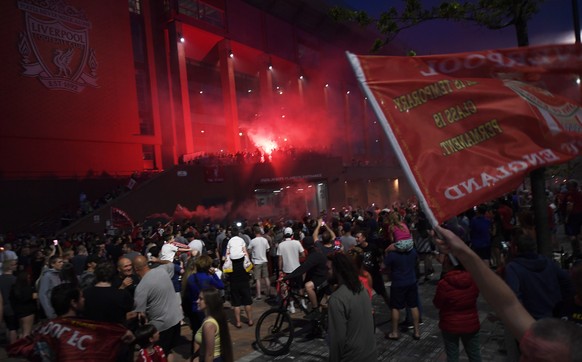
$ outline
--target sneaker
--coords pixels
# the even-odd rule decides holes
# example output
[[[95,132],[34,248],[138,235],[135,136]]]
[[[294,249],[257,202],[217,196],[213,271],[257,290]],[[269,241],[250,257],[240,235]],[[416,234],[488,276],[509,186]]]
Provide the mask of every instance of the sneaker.
[[[261,296],[259,296],[255,298],[255,300],[260,301],[262,299]]]
[[[288,310],[289,313],[294,314],[296,313],[295,307],[293,306],[288,306],[287,310]]]
[[[301,299],[300,302],[301,305],[303,309],[307,310],[308,308],[307,309],[307,304],[305,299]]]

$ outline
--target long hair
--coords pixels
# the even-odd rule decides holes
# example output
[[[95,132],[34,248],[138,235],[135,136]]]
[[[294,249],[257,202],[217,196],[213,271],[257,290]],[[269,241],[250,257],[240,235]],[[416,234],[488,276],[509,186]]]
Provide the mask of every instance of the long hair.
[[[353,294],[357,294],[361,291],[363,287],[358,277],[359,273],[355,265],[349,257],[343,253],[335,253],[330,255],[330,258],[332,262],[332,271],[334,276],[337,281],[338,285],[345,285]]]
[[[226,315],[224,312],[222,298],[219,291],[213,287],[202,289],[202,296],[206,306],[206,314],[216,320],[219,326],[220,341],[221,347],[221,355],[224,362],[233,362],[234,360],[231,338],[227,321]]]
[[[400,214],[396,211],[392,211],[388,216],[389,225],[392,226],[396,227],[400,229],[403,229]]]
[[[196,258],[190,257],[186,263],[182,277],[182,286],[181,290],[183,295],[188,287],[187,285],[187,281],[190,276],[191,275],[196,273],[196,268],[195,261],[196,263]]]

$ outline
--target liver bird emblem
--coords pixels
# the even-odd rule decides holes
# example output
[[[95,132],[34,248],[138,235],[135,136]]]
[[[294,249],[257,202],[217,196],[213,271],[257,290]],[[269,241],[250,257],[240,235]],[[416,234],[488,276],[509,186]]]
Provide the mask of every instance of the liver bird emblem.
[[[53,59],[54,64],[58,67],[58,72],[56,76],[65,77],[70,77],[71,71],[69,65],[71,61],[74,52],[72,48],[65,51],[60,49],[56,49]]]

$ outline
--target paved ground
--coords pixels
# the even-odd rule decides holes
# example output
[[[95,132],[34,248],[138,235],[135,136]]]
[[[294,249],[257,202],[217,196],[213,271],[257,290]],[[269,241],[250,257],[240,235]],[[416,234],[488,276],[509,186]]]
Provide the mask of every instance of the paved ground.
[[[420,284],[419,288],[423,310],[423,324],[421,328],[421,341],[412,340],[412,329],[403,333],[399,341],[386,340],[384,336],[390,329],[390,312],[381,298],[375,295],[373,299],[375,310],[376,336],[379,353],[378,361],[397,361],[401,362],[434,361],[445,361],[446,357],[443,347],[438,326],[438,313],[432,305],[432,300],[436,286],[436,279]],[[241,362],[275,361],[328,361],[328,350],[324,339],[306,339],[309,329],[307,324],[300,313],[295,313],[297,324],[296,331],[299,336],[293,343],[289,354],[275,358],[263,355],[260,351],[255,351],[236,359]],[[501,361],[505,359],[505,355],[499,350],[503,344],[503,327],[500,322],[493,320],[489,317],[490,307],[480,298],[479,302],[480,318],[482,322],[481,334],[483,361]],[[435,276],[441,274],[438,267]],[[463,355],[461,361],[467,360]]]
[[[419,289],[423,313],[422,319],[424,323],[421,327],[421,341],[413,340],[411,330],[402,333],[402,337],[399,341],[386,340],[383,335],[390,329],[390,315],[389,310],[384,304],[381,298],[375,295],[373,301],[376,313],[375,321],[376,325],[376,336],[379,353],[378,361],[416,362],[421,361],[446,361],[446,357],[438,326],[438,311],[432,306],[432,299],[434,295],[437,281],[440,274],[440,267],[439,263],[434,263],[435,268],[434,279],[420,284]],[[328,361],[328,350],[324,339],[310,339],[306,338],[309,329],[307,320],[303,319],[303,315],[299,312],[293,315],[296,329],[296,336],[288,354],[277,357],[272,357],[262,354],[254,345],[254,336],[255,328],[244,324],[247,320],[243,314],[243,327],[238,329],[231,325],[231,334],[233,342],[236,361],[243,362],[278,361]],[[481,329],[480,333],[482,361],[506,361],[506,355],[504,349],[504,327],[493,315],[488,305],[480,297],[478,304],[481,323]],[[188,327],[182,327],[182,339],[177,347],[174,362],[187,361],[190,353],[190,344],[191,333]],[[255,322],[259,319],[260,315],[271,307],[262,299],[253,303],[253,313]],[[19,359],[8,359],[2,346],[6,340],[0,330],[0,361],[23,361]],[[565,239],[562,235],[560,238],[565,249],[569,250],[570,246],[565,243]],[[227,311],[231,321],[234,319],[230,307]],[[462,350],[461,361],[468,361]]]

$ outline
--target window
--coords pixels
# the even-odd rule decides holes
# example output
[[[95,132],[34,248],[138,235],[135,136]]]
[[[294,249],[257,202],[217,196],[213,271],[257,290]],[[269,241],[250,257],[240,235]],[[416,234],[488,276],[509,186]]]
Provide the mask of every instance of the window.
[[[156,169],[155,154],[155,149],[154,145],[147,145],[143,144],[142,147],[143,167],[147,170],[151,170]]]
[[[207,23],[220,28],[225,29],[224,10],[218,8],[199,0],[178,0],[178,13]]]

